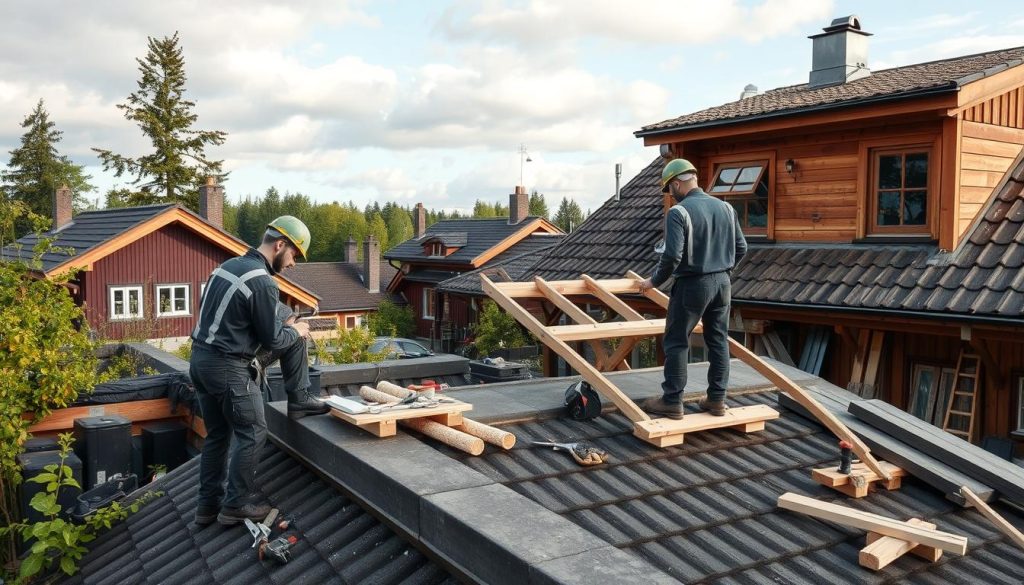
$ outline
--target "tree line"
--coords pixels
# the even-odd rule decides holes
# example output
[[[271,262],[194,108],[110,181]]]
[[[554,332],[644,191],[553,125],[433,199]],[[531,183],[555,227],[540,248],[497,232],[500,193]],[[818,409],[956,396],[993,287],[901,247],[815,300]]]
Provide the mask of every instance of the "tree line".
[[[102,147],[93,148],[106,171],[129,178],[128,186],[108,190],[104,198],[105,207],[123,207],[159,203],[176,203],[197,211],[199,186],[211,175],[223,184],[229,177],[222,171],[222,161],[207,156],[206,147],[222,145],[228,137],[225,131],[196,129],[195,102],[186,99],[185,64],[178,34],[160,39],[149,37],[147,55],[137,61],[140,74],[136,88],[119,107],[126,119],[136,124],[152,145],[152,152],[133,158]],[[262,196],[248,197],[236,204],[225,200],[224,228],[250,244],[257,244],[268,221],[282,214],[294,215],[306,222],[314,236],[311,244],[310,261],[337,261],[344,258],[345,244],[350,237],[356,241],[361,258],[363,238],[372,233],[385,251],[413,236],[412,209],[389,201],[382,206],[375,202],[360,209],[353,203],[317,203],[304,193],[281,193],[272,186]],[[22,201],[33,213],[52,218],[52,198],[55,190],[65,184],[72,190],[75,213],[91,207],[84,195],[95,190],[83,168],[56,149],[62,137],[41,99],[20,125],[25,129],[20,146],[11,151],[7,170],[0,172],[0,195],[6,201]],[[584,222],[585,214],[574,200],[563,197],[553,217],[543,194],[535,191],[530,195],[529,214],[550,220],[568,233]],[[508,204],[477,200],[470,214],[436,209],[426,209],[426,226],[445,219],[508,217]],[[29,233],[33,227],[24,222],[15,225],[12,233],[0,234],[0,242]]]

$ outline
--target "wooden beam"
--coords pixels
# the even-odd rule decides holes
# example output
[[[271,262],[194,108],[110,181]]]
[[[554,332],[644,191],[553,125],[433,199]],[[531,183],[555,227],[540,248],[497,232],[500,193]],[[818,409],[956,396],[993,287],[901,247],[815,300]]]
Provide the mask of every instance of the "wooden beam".
[[[787,393],[840,439],[847,440],[853,447],[854,453],[875,473],[889,481],[891,477],[871,454],[867,445],[807,392],[741,344],[729,336],[730,353],[755,370],[775,385],[778,389]],[[644,293],[647,297],[667,309],[669,300],[667,295],[653,288]],[[634,281],[640,277],[634,272],[627,273]]]
[[[535,285],[544,294],[545,298],[578,324],[597,324],[595,320],[583,310],[553,288],[542,278],[538,276],[534,280]],[[615,362],[609,362],[607,354],[598,340],[590,340],[590,345],[595,355],[597,369],[604,371],[615,368]]]
[[[178,414],[171,410],[170,401],[166,398],[114,403],[62,408],[53,411],[46,417],[30,426],[28,430],[32,434],[57,431],[68,431],[73,429],[75,418],[116,415],[122,416],[133,422],[142,422],[172,418],[178,418]],[[32,418],[29,413],[25,418]]]
[[[985,367],[985,372],[994,384],[991,389],[999,388],[1003,386],[1004,380],[1002,372],[984,341],[973,336],[967,341],[971,348],[973,348],[980,358]]]
[[[650,420],[650,416],[645,413],[627,396],[593,366],[584,360],[563,341],[550,333],[548,328],[539,323],[530,313],[504,292],[504,285],[512,285],[520,283],[503,283],[500,287],[494,283],[485,275],[480,275],[483,291],[531,332],[543,343],[557,353],[588,381],[596,390],[615,404],[623,414],[633,422]],[[536,290],[535,282],[526,284]]]
[[[859,347],[857,341],[853,336],[848,327],[841,325],[835,325],[835,331],[839,334],[846,344],[854,348],[855,355],[859,351]]]
[[[628,356],[640,338],[634,337],[621,339],[620,344],[606,362],[606,370],[628,370],[632,367],[625,361]]]
[[[554,326],[547,328],[550,335],[563,341],[577,341],[591,339],[603,339],[615,337],[644,337],[663,334],[665,326],[665,318],[639,321],[620,321],[589,324]]]
[[[708,413],[687,414],[682,420],[660,419],[641,422],[637,424],[634,432],[637,436],[646,440],[665,436],[711,429],[744,425],[778,419],[779,412],[766,405],[761,404],[752,406],[731,408],[727,410],[724,416],[715,416]]]
[[[861,511],[793,493],[785,493],[778,497],[778,507],[844,525],[858,528],[940,549],[962,555],[966,554],[968,540],[965,536],[914,526],[897,519]]]
[[[644,317],[610,291],[601,286],[603,285],[587,275],[582,275],[581,278],[590,290],[592,294],[628,321],[643,321]]]
[[[867,536],[867,546],[859,552],[859,565],[878,571],[908,552],[932,562],[936,562],[941,556],[943,550],[933,547],[919,545],[918,543],[883,535],[870,531]],[[935,529],[936,525],[917,518],[912,518],[905,523],[909,525],[929,529]]]
[[[885,331],[873,331],[871,345],[865,367],[863,381],[866,386],[874,387],[876,385],[884,341]]]
[[[961,487],[961,493],[965,499],[987,518],[1002,532],[1007,536],[1022,549],[1024,549],[1024,535],[1004,518],[993,509],[977,495],[971,491],[967,486]]]
[[[538,289],[535,282],[510,282],[501,284],[503,294],[512,298],[529,298],[544,297],[544,293]],[[570,280],[568,281],[546,281],[550,287],[565,296],[592,295],[592,291],[583,280]],[[627,278],[625,279],[604,279],[600,280],[603,290],[613,294],[633,293],[631,294],[639,294],[638,284],[635,279]]]

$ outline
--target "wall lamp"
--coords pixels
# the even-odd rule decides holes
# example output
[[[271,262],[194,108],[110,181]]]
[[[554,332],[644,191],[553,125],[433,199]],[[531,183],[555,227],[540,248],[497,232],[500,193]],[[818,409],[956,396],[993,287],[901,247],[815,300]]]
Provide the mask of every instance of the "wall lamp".
[[[795,174],[796,164],[793,159],[787,159],[785,162],[785,168],[787,173],[791,175]]]

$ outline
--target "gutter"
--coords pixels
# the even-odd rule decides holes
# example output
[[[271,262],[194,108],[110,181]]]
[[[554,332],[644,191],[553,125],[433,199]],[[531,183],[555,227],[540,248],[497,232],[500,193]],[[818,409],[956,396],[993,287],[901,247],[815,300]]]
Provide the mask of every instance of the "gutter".
[[[1021,328],[1024,322],[1021,317],[998,317],[913,311],[902,309],[884,309],[853,307],[842,307],[788,303],[773,301],[740,300],[733,298],[734,305],[790,310],[799,309],[817,311],[825,311],[852,314],[877,315],[884,315],[916,319],[921,319],[1007,326]]]
[[[780,118],[802,114],[846,108],[856,106],[877,104],[936,95],[960,90],[960,85],[948,85],[948,84],[914,92],[862,98],[853,101],[828,103],[798,108],[793,108],[743,117],[714,120],[687,125],[647,130],[641,130],[634,132],[634,136],[639,138],[706,128],[748,123],[762,120]]]

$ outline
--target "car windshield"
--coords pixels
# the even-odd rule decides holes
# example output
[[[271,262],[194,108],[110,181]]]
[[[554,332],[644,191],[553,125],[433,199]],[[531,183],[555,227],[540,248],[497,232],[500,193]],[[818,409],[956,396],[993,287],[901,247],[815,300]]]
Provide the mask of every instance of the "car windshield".
[[[425,355],[429,353],[429,350],[416,342],[401,342],[400,344],[403,351],[409,354],[416,354]]]

